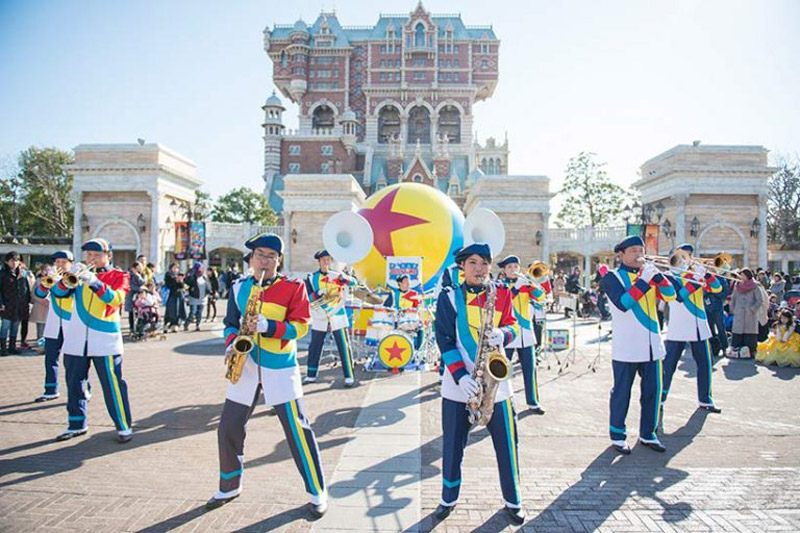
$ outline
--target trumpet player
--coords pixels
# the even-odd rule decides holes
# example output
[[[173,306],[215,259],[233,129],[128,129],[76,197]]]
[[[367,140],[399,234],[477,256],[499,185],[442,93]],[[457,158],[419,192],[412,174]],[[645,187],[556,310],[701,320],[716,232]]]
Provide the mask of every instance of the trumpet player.
[[[132,422],[126,382],[122,375],[122,360],[123,346],[120,319],[120,311],[129,288],[129,274],[112,266],[112,247],[105,239],[95,238],[85,242],[81,248],[85,253],[86,265],[75,265],[50,291],[57,298],[72,297],[73,307],[69,320],[62,323],[64,361],[68,391],[68,429],[58,436],[56,440],[67,440],[88,432],[87,417],[87,401],[84,385],[87,379],[90,364],[94,366],[101,384],[107,411],[116,426],[118,442],[125,443],[132,439]]]
[[[721,409],[716,406],[712,397],[712,364],[710,343],[711,333],[704,304],[704,293],[719,293],[722,289],[718,278],[698,262],[688,262],[694,249],[690,244],[682,244],[676,250],[686,251],[686,256],[673,252],[670,256],[670,263],[674,274],[667,275],[677,293],[677,298],[669,303],[669,320],[666,335],[666,355],[664,361],[661,420],[663,421],[663,405],[666,401],[675,371],[687,342],[690,346],[692,355],[697,366],[697,389],[699,408],[714,413],[720,413]]]
[[[251,274],[236,281],[231,288],[225,320],[226,363],[232,353],[241,328],[254,333],[253,348],[246,357],[240,378],[234,383],[229,383],[218,429],[218,441],[220,468],[219,490],[206,503],[207,510],[216,509],[241,495],[246,425],[262,393],[267,406],[273,406],[280,421],[289,447],[310,499],[309,510],[314,517],[320,517],[327,510],[327,493],[316,438],[303,409],[301,377],[296,357],[297,340],[307,334],[310,317],[308,299],[302,282],[279,273],[283,257],[283,240],[275,234],[258,234],[244,244],[252,251],[250,258]],[[252,295],[257,293],[257,306],[253,314],[246,314]]]
[[[329,330],[335,340],[338,352],[341,359],[345,381],[344,385],[349,388],[355,386],[352,357],[347,331],[349,323],[344,304],[344,288],[357,285],[356,278],[331,271],[332,258],[326,250],[319,250],[314,256],[320,268],[306,277],[305,284],[309,300],[321,304],[319,308],[312,306],[311,317],[311,332],[312,336],[308,352],[307,373],[304,383],[313,383],[317,380],[319,362],[326,335]],[[330,302],[325,302],[323,298],[330,298]]]
[[[455,258],[463,273],[464,281],[458,287],[444,286],[438,297],[435,324],[436,340],[446,367],[442,380],[442,427],[443,433],[442,484],[441,501],[434,514],[438,520],[446,519],[458,502],[461,484],[461,465],[470,427],[467,400],[478,392],[480,385],[473,377],[474,363],[478,349],[478,336],[481,324],[481,310],[486,301],[487,284],[492,282],[489,277],[492,256],[489,244],[475,243],[463,248]],[[513,406],[510,379],[499,383],[494,401],[493,413],[487,425],[494,445],[505,509],[515,524],[522,524],[525,519],[520,492],[516,414]],[[519,336],[519,328],[513,313],[511,292],[503,286],[498,286],[496,294],[494,320],[494,327],[488,335],[489,344],[499,347],[512,342]]]
[[[622,262],[618,268],[607,273],[602,280],[602,285],[612,304],[612,362],[614,381],[610,396],[610,416],[609,433],[613,448],[623,455],[632,453],[626,441],[626,419],[630,401],[632,385],[637,373],[641,378],[639,441],[644,445],[658,452],[666,451],[656,434],[662,388],[662,361],[665,352],[658,325],[656,304],[658,300],[670,301],[676,299],[673,286],[652,263],[644,262],[644,242],[640,236],[629,236],[616,245],[614,251]]]
[[[44,333],[45,343],[45,373],[44,394],[36,398],[35,402],[44,402],[59,398],[59,357],[63,341],[63,324],[70,320],[73,303],[71,296],[60,298],[51,290],[61,279],[61,273],[69,271],[73,265],[73,253],[68,250],[61,250],[54,253],[51,257],[55,266],[49,275],[42,277],[34,289],[38,298],[45,299],[49,297],[50,303],[46,320]]]
[[[506,356],[511,361],[516,350],[521,365],[525,391],[526,404],[533,414],[541,415],[545,413],[539,403],[539,399],[536,362],[534,350],[540,338],[534,331],[534,323],[535,319],[533,301],[539,301],[543,302],[546,296],[545,290],[538,284],[520,275],[520,261],[517,255],[509,255],[496,264],[502,269],[501,276],[501,281],[511,292],[513,314],[519,326],[520,335],[505,347]]]

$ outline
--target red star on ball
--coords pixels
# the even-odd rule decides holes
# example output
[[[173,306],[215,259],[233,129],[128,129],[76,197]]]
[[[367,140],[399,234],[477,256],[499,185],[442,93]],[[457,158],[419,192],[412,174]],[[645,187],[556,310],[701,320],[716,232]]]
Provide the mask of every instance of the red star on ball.
[[[389,354],[388,360],[391,361],[395,359],[402,361],[403,359],[402,355],[406,348],[402,348],[397,345],[397,341],[394,341],[393,346],[386,350]]]
[[[359,212],[369,223],[373,231],[375,248],[385,257],[395,255],[391,238],[391,234],[397,230],[429,222],[428,220],[405,214],[392,211],[392,206],[399,189],[395,189],[384,197],[372,208],[363,208]]]

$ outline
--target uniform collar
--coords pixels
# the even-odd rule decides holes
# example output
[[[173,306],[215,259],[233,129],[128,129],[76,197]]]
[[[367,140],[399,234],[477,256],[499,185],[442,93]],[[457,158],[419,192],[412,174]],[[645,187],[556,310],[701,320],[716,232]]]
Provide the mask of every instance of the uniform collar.
[[[465,281],[462,285],[468,293],[477,294],[479,294],[485,290],[485,286],[481,285],[475,286],[468,285]]]
[[[625,271],[634,273],[638,271],[640,269],[638,268],[630,267],[626,265],[623,263],[621,263],[619,269]]]

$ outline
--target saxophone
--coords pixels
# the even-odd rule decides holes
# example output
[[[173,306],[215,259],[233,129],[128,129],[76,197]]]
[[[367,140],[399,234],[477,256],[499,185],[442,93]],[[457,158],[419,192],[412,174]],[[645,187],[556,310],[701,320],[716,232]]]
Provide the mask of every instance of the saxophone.
[[[232,342],[233,351],[227,360],[227,367],[225,376],[233,384],[237,383],[241,377],[245,362],[250,353],[255,348],[255,341],[254,336],[256,332],[251,326],[259,314],[259,309],[260,296],[263,290],[261,285],[264,275],[263,270],[258,284],[253,290],[247,302],[241,321],[241,326],[238,334]]]
[[[497,390],[500,383],[510,378],[511,374],[511,368],[508,360],[498,347],[489,345],[488,338],[494,327],[494,317],[497,288],[496,284],[490,278],[486,290],[486,299],[485,304],[481,310],[481,321],[478,342],[478,351],[475,358],[472,377],[479,385],[478,392],[467,400],[467,408],[470,424],[487,425],[492,417]]]

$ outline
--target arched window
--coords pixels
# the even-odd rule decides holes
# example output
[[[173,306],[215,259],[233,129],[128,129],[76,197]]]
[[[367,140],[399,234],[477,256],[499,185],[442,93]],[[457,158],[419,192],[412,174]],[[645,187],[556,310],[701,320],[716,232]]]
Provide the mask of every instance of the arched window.
[[[395,135],[399,135],[401,128],[400,111],[395,107],[390,105],[382,108],[379,113],[378,122],[378,142],[381,144],[386,144]]]
[[[454,105],[446,105],[439,113],[438,126],[437,131],[442,134],[447,134],[449,143],[460,143],[460,112]]]
[[[415,29],[414,46],[417,47],[425,47],[425,26],[420,22],[416,25]]]
[[[319,128],[332,128],[334,125],[334,112],[328,105],[320,105],[314,110],[312,118],[312,128],[316,129]]]
[[[488,169],[487,162],[486,158],[482,158],[481,162],[480,167],[484,174],[488,174]]]
[[[416,144],[418,140],[421,144],[430,144],[431,140],[431,127],[430,114],[427,108],[422,106],[417,106],[412,108],[409,114],[408,125],[408,144]]]
[[[423,182],[423,178],[422,175],[418,174],[415,174],[413,177],[413,181],[417,183],[421,183]]]
[[[288,66],[287,56],[285,52],[281,52],[281,56],[280,63],[282,67],[284,67]]]

